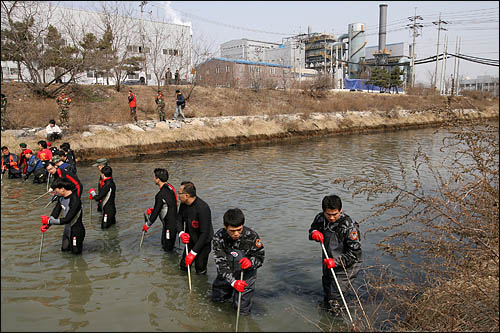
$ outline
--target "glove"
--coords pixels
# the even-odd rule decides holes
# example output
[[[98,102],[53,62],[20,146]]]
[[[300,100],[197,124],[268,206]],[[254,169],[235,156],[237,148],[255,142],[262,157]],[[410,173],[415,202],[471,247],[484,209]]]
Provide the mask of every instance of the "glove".
[[[186,266],[192,265],[191,264],[195,258],[196,254],[195,255],[193,251],[190,251],[188,255],[185,258],[185,260]]]
[[[252,265],[251,261],[247,258],[246,257],[242,258],[239,262],[239,263],[242,269],[247,269],[251,267]]]
[[[41,233],[43,233],[47,231],[49,229],[50,225],[46,224],[42,224],[40,228]]]
[[[49,217],[45,215],[42,215],[41,218],[41,223],[44,225],[48,225],[49,221]]]
[[[182,242],[182,243],[187,244],[188,244],[190,239],[190,235],[189,234],[185,232],[181,232],[180,236],[179,236]]]
[[[146,214],[148,215],[152,215],[150,214],[152,213],[154,209],[153,208],[149,208],[146,210]]]
[[[93,198],[91,194],[89,194],[89,198],[88,196],[89,200],[93,200]]]
[[[312,239],[318,242],[319,242],[323,243],[324,240],[324,236],[323,235],[320,231],[314,230],[312,233]]]
[[[324,262],[324,263],[327,267],[328,269],[335,268],[336,266],[335,262],[333,258],[329,258],[327,259],[325,258],[323,262]]]
[[[92,199],[93,196],[96,196],[96,192],[94,188],[90,188],[88,194],[89,192],[89,199]]]
[[[60,220],[55,218],[52,216],[50,216],[48,221],[48,225],[56,224],[60,224]]]
[[[244,287],[249,285],[243,280],[235,280],[232,285],[234,289],[235,289],[239,292],[244,292]]]
[[[145,223],[142,229],[143,232],[147,232],[149,228],[148,224],[146,223]]]
[[[54,192],[54,189],[50,188],[49,189],[48,191],[50,192]],[[55,194],[54,193],[54,195],[55,195]]]

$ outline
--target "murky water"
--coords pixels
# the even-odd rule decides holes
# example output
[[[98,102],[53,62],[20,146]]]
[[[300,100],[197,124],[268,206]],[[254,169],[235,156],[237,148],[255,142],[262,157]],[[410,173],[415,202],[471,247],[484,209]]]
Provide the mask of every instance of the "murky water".
[[[338,329],[345,329],[342,323],[331,324],[331,319],[317,308],[322,299],[321,276],[321,249],[318,243],[309,241],[307,232],[315,214],[321,211],[321,200],[325,195],[335,193],[342,197],[345,213],[358,220],[368,215],[374,202],[363,199],[352,200],[350,193],[338,185],[331,185],[332,178],[369,172],[374,165],[395,171],[397,156],[408,163],[419,142],[435,158],[440,159],[438,147],[445,132],[434,128],[386,133],[319,138],[288,144],[263,145],[250,148],[234,148],[212,151],[118,160],[111,162],[117,187],[117,225],[102,231],[94,202],[92,222],[89,218],[88,188],[97,186],[98,170],[92,166],[79,165],[78,174],[84,186],[84,221],[86,232],[83,255],[75,256],[60,252],[62,228],[54,226],[45,234],[42,261],[38,262],[40,239],[40,215],[50,213],[52,207],[43,208],[48,201],[44,198],[32,204],[27,203],[45,191],[45,186],[4,179],[1,194],[1,330],[7,331],[234,331],[236,313],[229,303],[215,304],[210,301],[211,284],[217,274],[212,256],[206,276],[192,275],[193,291],[189,293],[187,275],[178,268],[182,248],[166,255],[160,245],[161,222],[157,221],[145,238],[142,249],[139,248],[144,209],[152,206],[154,196],[158,189],[153,182],[153,168],[165,167],[169,170],[171,182],[177,189],[181,181],[192,180],[197,187],[198,195],[210,205],[215,231],[222,226],[222,216],[229,207],[240,207],[246,215],[246,224],[258,232],[266,248],[266,260],[259,272],[252,316],[240,318],[240,331],[317,331],[325,325],[337,325]],[[372,233],[362,239],[364,265],[373,265],[373,258],[380,253],[375,245],[383,235]],[[371,221],[371,225],[361,225],[361,232],[366,229],[384,221]]]

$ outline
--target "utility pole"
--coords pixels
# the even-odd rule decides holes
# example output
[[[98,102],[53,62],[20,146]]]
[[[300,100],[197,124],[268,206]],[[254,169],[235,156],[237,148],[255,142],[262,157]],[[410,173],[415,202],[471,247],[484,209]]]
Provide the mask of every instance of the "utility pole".
[[[458,52],[458,37],[457,35],[456,39],[454,64],[454,68],[452,76],[452,88],[451,95],[453,96],[455,92],[456,88],[455,89],[456,84],[457,72],[456,74],[457,68],[457,64],[458,56],[457,58]]]
[[[416,6],[415,8],[415,13],[413,17],[408,17],[408,19],[413,22],[412,23],[407,25],[407,27],[412,29],[413,41],[411,60],[411,72],[410,83],[411,87],[414,87],[415,81],[415,63],[414,65],[415,59],[416,37],[420,36],[420,34],[417,29],[422,28],[424,28],[422,24],[417,21],[419,20],[423,20],[422,16],[417,16],[416,12],[417,8]]]
[[[449,36],[445,35],[444,49],[443,56],[442,68],[440,69],[442,70],[440,84],[440,92],[441,94],[445,94],[446,92],[446,81],[445,83],[446,77],[446,69],[447,57],[448,37]]]
[[[456,80],[456,93],[458,96],[460,88],[459,85],[459,68],[460,60],[458,57],[457,61],[457,65]],[[461,37],[459,37],[458,50],[458,54],[460,54],[461,46]]]
[[[434,83],[433,88],[436,89],[437,87],[437,82],[438,66],[439,48],[440,36],[440,32],[441,30],[445,30],[446,31],[447,29],[441,27],[441,24],[448,24],[448,22],[441,20],[441,12],[439,15],[439,20],[437,21],[431,22],[435,25],[438,25],[438,38],[437,42],[436,61],[435,72],[434,79]]]
[[[146,55],[144,43],[144,26],[143,11],[144,7],[147,3],[147,1],[141,1],[140,7],[141,9],[141,38],[142,50],[144,61],[145,82],[146,86],[148,84],[148,80],[147,67]]]

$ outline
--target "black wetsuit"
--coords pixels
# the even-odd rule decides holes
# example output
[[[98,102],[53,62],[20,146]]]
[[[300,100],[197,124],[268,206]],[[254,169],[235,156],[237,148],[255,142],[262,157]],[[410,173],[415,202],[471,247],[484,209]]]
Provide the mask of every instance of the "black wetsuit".
[[[70,251],[74,254],[78,254],[82,252],[83,242],[85,235],[85,229],[82,220],[82,206],[81,201],[76,192],[72,191],[71,195],[65,198],[59,197],[55,207],[52,211],[51,216],[55,218],[57,222],[50,224],[60,224],[65,226],[62,238],[62,242],[61,251]],[[61,211],[64,215],[59,218]]]
[[[70,164],[72,167],[75,174],[77,173],[77,169],[76,160],[73,150],[69,149],[66,153],[66,163]]]
[[[98,202],[102,201],[102,206],[103,214],[101,224],[101,229],[109,228],[111,225],[116,223],[116,213],[115,200],[116,186],[112,177],[107,178],[103,179],[103,185],[99,192],[93,199]]]
[[[323,212],[317,214],[309,230],[309,239],[312,240],[312,232],[316,230],[320,231],[324,236],[324,244],[329,258],[333,258],[336,264],[336,268],[333,268],[340,286],[343,292],[349,290],[349,280],[353,281],[360,269],[362,253],[358,225],[347,215],[343,213],[335,223],[329,223],[325,218]],[[324,302],[328,303],[333,300],[340,304],[341,296],[335,283],[331,270],[323,264],[323,274],[322,281],[324,293]],[[342,266],[341,261],[345,266],[348,274],[347,276]],[[324,252],[321,259],[325,259]]]
[[[214,234],[211,217],[211,211],[207,203],[197,196],[190,206],[183,203],[180,204],[177,225],[177,230],[187,232],[190,236],[190,240],[188,246],[188,250],[196,253],[197,254],[194,260],[194,265],[197,273],[202,274],[206,274],[209,254],[211,250],[211,243]],[[182,270],[187,270],[184,259],[186,255],[186,251],[183,251],[182,260],[181,258],[180,266]]]
[[[149,217],[148,225],[151,226],[155,221],[159,217],[163,225],[162,229],[161,240],[163,250],[168,251],[172,251],[175,245],[176,231],[177,207],[178,200],[176,191],[171,184],[165,183],[155,197],[155,202],[153,211]]]
[[[51,175],[54,179],[54,180],[58,178],[66,178],[71,181],[74,185],[78,196],[80,199],[83,190],[83,186],[78,177],[67,169],[63,169],[57,168],[55,174]]]
[[[240,312],[243,316],[250,313],[252,305],[252,299],[255,289],[257,269],[262,266],[265,256],[264,247],[257,233],[244,225],[240,239],[234,240],[230,237],[225,228],[219,229],[215,234],[213,240],[214,257],[217,269],[217,276],[212,285],[212,301],[221,302],[233,297],[233,308],[237,308],[238,293],[231,285],[234,281],[241,279],[241,268],[239,261],[244,257],[248,258],[252,264],[250,268],[244,270],[243,279],[248,285],[242,294]]]

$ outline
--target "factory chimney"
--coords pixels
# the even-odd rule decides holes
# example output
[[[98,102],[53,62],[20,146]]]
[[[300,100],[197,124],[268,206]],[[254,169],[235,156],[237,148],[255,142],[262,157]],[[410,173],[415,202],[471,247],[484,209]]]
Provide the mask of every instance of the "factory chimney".
[[[387,15],[387,4],[383,3],[379,5],[380,10],[379,13],[379,37],[378,48],[379,52],[383,52],[386,47],[386,37]]]
[[[310,25],[308,27],[308,35],[311,35],[312,31],[312,29]]]

